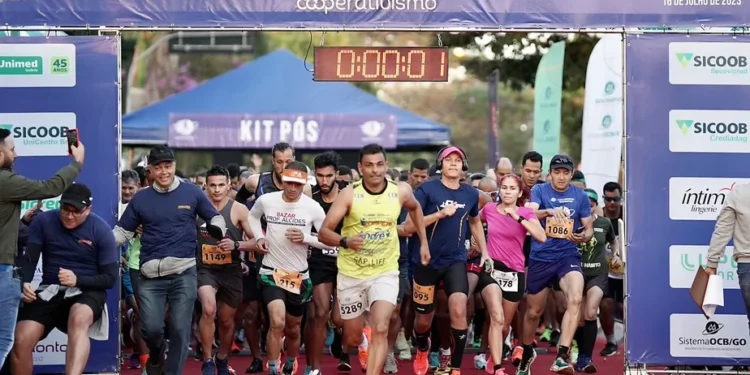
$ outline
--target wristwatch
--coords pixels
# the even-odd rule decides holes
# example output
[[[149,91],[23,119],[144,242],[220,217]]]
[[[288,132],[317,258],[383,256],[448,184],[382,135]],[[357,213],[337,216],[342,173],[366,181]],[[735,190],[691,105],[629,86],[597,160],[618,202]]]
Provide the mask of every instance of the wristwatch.
[[[517,220],[518,223],[522,223],[525,219],[523,216],[519,216],[519,218]]]
[[[235,251],[239,250],[240,245],[239,241],[234,241],[234,249]]]
[[[342,237],[339,242],[339,247],[346,248],[347,246],[347,237]]]

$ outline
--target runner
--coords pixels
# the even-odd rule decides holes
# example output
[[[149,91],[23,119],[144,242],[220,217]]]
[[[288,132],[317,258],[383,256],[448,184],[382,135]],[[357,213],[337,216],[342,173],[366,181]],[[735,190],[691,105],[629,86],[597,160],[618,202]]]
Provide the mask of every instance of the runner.
[[[145,371],[150,375],[165,373],[169,375],[182,374],[188,351],[191,330],[192,314],[195,305],[197,286],[195,260],[197,232],[195,225],[196,214],[208,222],[207,229],[213,238],[222,239],[226,231],[226,224],[224,219],[213,206],[202,190],[194,185],[180,181],[175,175],[176,164],[173,151],[167,146],[160,145],[151,149],[148,156],[149,170],[155,179],[153,186],[135,194],[113,231],[119,246],[132,239],[142,226],[140,260],[140,289],[138,303],[141,313],[142,334],[149,348],[149,357]],[[165,315],[169,313],[169,357],[165,359],[167,344],[164,336]]]
[[[243,270],[239,251],[253,251],[256,241],[242,241],[242,233],[251,234],[248,221],[248,208],[228,198],[228,194],[231,188],[229,171],[220,166],[215,166],[207,172],[206,192],[213,206],[222,216],[228,225],[225,237],[220,242],[211,237],[206,230],[206,222],[200,218],[197,219],[198,236],[198,245],[196,253],[198,289],[198,295],[202,309],[199,325],[203,357],[202,374],[207,375],[229,375],[228,355],[233,341],[234,331],[234,319],[237,308],[241,305],[243,296],[242,285]],[[215,335],[215,322],[218,316],[219,342],[218,353],[212,359],[212,347]]]
[[[614,312],[616,308],[622,310],[624,295],[623,279],[624,275],[624,265],[619,256],[619,252],[613,252],[609,248],[607,251],[607,260],[610,266],[607,291],[600,305],[600,319],[603,331],[606,337],[607,343],[600,353],[601,356],[612,356],[618,354],[618,342],[615,336],[615,323]],[[619,237],[619,221],[622,220],[622,189],[619,183],[615,182],[608,182],[603,186],[604,216],[610,219],[615,235]],[[616,264],[620,266],[615,267]]]
[[[610,220],[594,213],[593,218],[594,235],[589,242],[580,245],[584,278],[584,292],[582,305],[583,311],[582,315],[583,325],[576,333],[579,350],[579,355],[576,365],[576,372],[595,373],[597,369],[593,362],[593,351],[598,331],[597,320],[597,311],[603,296],[607,293],[609,267],[606,261],[606,248],[609,244],[612,251],[617,252],[617,245],[616,236]],[[588,196],[592,210],[598,205],[598,195],[593,189],[584,189]],[[613,261],[613,266],[619,266],[619,259]]]
[[[344,325],[345,343],[358,347],[360,364],[368,375],[378,375],[382,373],[388,349],[387,337],[389,321],[397,301],[399,289],[399,269],[398,260],[400,253],[397,229],[397,221],[402,207],[408,208],[412,222],[417,223],[418,235],[423,245],[420,249],[426,264],[429,260],[429,255],[421,210],[408,184],[392,182],[386,179],[387,161],[385,151],[379,144],[368,144],[361,149],[358,167],[363,174],[363,179],[341,191],[329,212],[320,234],[320,240],[329,245],[339,245],[337,286],[339,306]],[[363,313],[368,309],[370,327],[365,327]],[[343,219],[342,235],[338,235],[334,230]]]
[[[421,184],[414,194],[424,211],[426,231],[430,233],[429,247],[422,241],[422,249],[428,248],[431,254],[412,254],[413,263],[419,264],[415,270],[413,288],[413,297],[416,313],[414,332],[417,340],[417,355],[413,365],[414,374],[423,375],[429,370],[430,331],[435,311],[435,292],[441,281],[448,300],[452,344],[450,365],[438,370],[455,375],[459,374],[466,344],[468,326],[466,317],[467,297],[469,290],[466,267],[468,254],[465,243],[467,229],[469,225],[482,255],[479,265],[483,267],[488,258],[482,223],[478,216],[480,205],[480,191],[460,182],[469,168],[465,152],[456,146],[447,146],[440,151],[436,160],[436,167],[440,172],[440,178]],[[413,223],[407,223],[407,231],[414,231]]]
[[[309,262],[310,268],[310,276],[313,286],[313,297],[312,312],[308,316],[308,331],[306,337],[306,354],[308,358],[308,365],[304,374],[320,375],[320,363],[326,339],[329,318],[335,322],[340,320],[338,306],[331,307],[332,297],[335,305],[336,301],[335,284],[338,271],[336,264],[338,249],[324,250],[311,246]],[[336,181],[340,158],[335,152],[329,151],[316,156],[314,160],[314,170],[317,188],[313,193],[312,197],[323,209],[327,214],[342,188],[346,187],[347,183]],[[349,364],[348,352],[342,352],[339,358],[342,363]],[[336,233],[340,233],[342,225],[336,227]],[[340,339],[338,351],[340,351]],[[333,312],[334,318],[330,317]]]
[[[510,159],[505,157],[499,159],[494,170],[495,178],[497,184],[499,185],[500,180],[507,175],[514,173],[513,165]]]
[[[523,245],[527,232],[537,241],[546,242],[546,235],[532,209],[524,207],[529,193],[527,189],[522,188],[520,177],[510,174],[500,178],[500,192],[499,203],[485,205],[480,212],[481,219],[487,223],[488,231],[488,250],[494,266],[492,272],[481,271],[477,288],[481,293],[485,305],[489,313],[490,323],[488,335],[485,339],[489,342],[492,362],[487,364],[487,372],[496,375],[505,375],[502,365],[504,341],[509,332],[509,324],[513,319],[519,303],[523,296],[526,285],[526,278],[523,251]]]
[[[532,188],[529,207],[534,209],[544,228],[548,238],[546,242],[533,241],[528,267],[527,292],[527,302],[528,306],[525,316],[523,335],[523,352],[517,375],[528,375],[536,354],[532,346],[535,330],[546,305],[550,284],[558,282],[565,295],[567,308],[563,320],[561,336],[556,358],[550,371],[563,374],[573,374],[574,370],[570,362],[569,351],[578,322],[584,283],[577,243],[587,243],[593,235],[591,211],[587,196],[583,190],[569,184],[575,167],[573,160],[565,155],[556,155],[550,162],[551,183],[541,184]]]
[[[288,164],[282,171],[282,191],[264,194],[256,200],[251,210],[250,226],[257,241],[256,250],[264,255],[259,272],[262,298],[268,309],[269,325],[267,345],[268,362],[270,375],[281,373],[288,375],[296,373],[297,361],[301,340],[301,322],[307,303],[312,299],[312,283],[309,277],[307,258],[308,244],[323,249],[329,248],[318,242],[316,238],[310,234],[311,226],[320,229],[326,214],[318,203],[302,194],[307,182],[307,168],[303,163],[294,161]],[[283,334],[285,338],[287,359],[283,366],[280,362]],[[264,232],[261,221],[264,216],[268,226]]]

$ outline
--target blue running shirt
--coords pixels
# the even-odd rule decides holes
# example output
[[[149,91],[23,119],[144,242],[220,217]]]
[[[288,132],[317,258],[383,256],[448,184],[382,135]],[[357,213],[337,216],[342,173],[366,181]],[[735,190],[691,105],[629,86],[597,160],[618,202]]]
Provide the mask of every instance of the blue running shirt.
[[[571,222],[556,224],[550,218],[539,221],[547,234],[547,241],[543,243],[532,240],[530,259],[545,262],[555,262],[564,258],[575,257],[580,258],[577,244],[565,238],[567,232],[574,231],[582,227],[581,218],[591,217],[591,211],[588,197],[583,190],[571,184],[565,192],[555,191],[549,183],[535,185],[531,191],[531,202],[538,204],[540,210],[554,209],[560,207],[569,210]]]

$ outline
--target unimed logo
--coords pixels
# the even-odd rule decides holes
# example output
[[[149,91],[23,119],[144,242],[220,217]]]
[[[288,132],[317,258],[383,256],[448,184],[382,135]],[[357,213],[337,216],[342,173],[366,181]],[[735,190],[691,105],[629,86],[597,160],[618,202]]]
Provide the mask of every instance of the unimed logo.
[[[750,145],[748,141],[748,124],[750,124],[750,111],[687,110],[671,110],[669,116],[669,135],[670,151],[677,152],[734,153],[750,153]]]
[[[744,43],[669,43],[669,57],[670,84],[701,84],[724,85],[745,85],[750,83],[750,72],[748,68],[748,58],[750,54],[750,46]]]
[[[708,246],[680,245],[674,245],[669,247],[669,279],[670,287],[676,289],[689,289],[692,285],[693,280],[698,269],[707,265],[707,258]],[[723,280],[724,289],[739,289],[739,282],[737,272],[737,264],[732,257],[734,246],[727,246],[725,253],[726,254],[719,258],[718,264],[717,273]]]

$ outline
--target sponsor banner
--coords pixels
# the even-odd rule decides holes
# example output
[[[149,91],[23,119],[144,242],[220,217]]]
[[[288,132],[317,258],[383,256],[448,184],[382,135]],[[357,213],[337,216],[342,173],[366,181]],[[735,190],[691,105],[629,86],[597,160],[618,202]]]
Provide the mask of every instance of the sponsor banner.
[[[116,219],[119,196],[118,112],[119,108],[117,83],[119,78],[118,61],[118,39],[109,37],[87,36],[83,37],[11,37],[0,39],[0,55],[7,51],[6,43],[14,48],[22,46],[42,57],[41,63],[47,73],[49,56],[64,55],[59,51],[46,55],[45,48],[50,45],[67,46],[71,54],[67,56],[71,68],[78,66],[79,70],[72,70],[71,84],[61,84],[54,75],[46,74],[27,77],[28,87],[7,85],[0,65],[0,126],[11,130],[18,156],[14,164],[14,170],[29,178],[43,180],[53,177],[59,169],[71,162],[64,135],[66,129],[78,129],[80,137],[86,148],[84,167],[76,182],[88,185],[94,197],[93,212],[113,225]],[[116,288],[108,291],[109,337],[107,341],[91,341],[91,350],[85,373],[116,373],[119,367],[119,279]],[[34,373],[63,373],[65,369],[67,345],[67,336],[58,330],[54,330],[34,347]],[[42,200],[42,210],[59,209],[59,197]],[[37,201],[23,201],[21,214],[36,207]],[[33,282],[38,284],[41,279],[42,256]],[[76,71],[85,72],[78,78]],[[40,100],[40,98],[55,98],[50,100]]]
[[[0,113],[0,127],[10,130],[14,139],[17,156],[64,156],[68,155],[66,134],[67,130],[76,128],[76,113]]]
[[[560,150],[561,115],[563,66],[565,55],[565,42],[559,42],[552,45],[542,57],[537,68],[534,89],[535,93],[534,106],[534,120],[532,149],[540,153],[543,157],[544,162],[548,163]]]
[[[621,35],[605,35],[595,46],[589,59],[586,76],[586,84],[582,133],[581,168],[586,177],[586,185],[601,194],[606,183],[611,181],[618,182],[622,154],[623,104],[622,89],[623,47]]]
[[[569,28],[604,27],[651,27],[658,24],[663,27],[736,26],[745,24],[750,15],[747,0],[642,0],[624,1],[570,0],[565,2],[544,0],[268,0],[261,1],[231,0],[177,1],[157,0],[83,1],[71,0],[22,0],[0,2],[0,18],[13,21],[14,25],[38,25],[79,27],[91,25],[128,28],[149,26],[170,27],[223,27],[304,29],[309,28],[406,28],[410,29],[451,28],[491,29],[520,27]]]
[[[669,217],[673,220],[707,220],[712,221],[716,220],[721,209],[725,204],[727,195],[738,185],[750,183],[750,179],[732,178],[709,178],[687,177],[674,177],[669,179]]]
[[[748,57],[750,57],[750,46],[745,43],[722,43],[678,42],[669,44],[669,82],[676,85],[693,85],[697,84],[716,85],[750,85],[750,71],[748,67]]]
[[[377,143],[388,149],[396,149],[397,135],[396,116],[382,115],[340,114],[292,114],[288,115],[272,114],[243,114],[170,114],[170,122],[168,143],[170,147],[183,148],[270,148],[277,142],[286,142],[298,149],[358,149],[369,143]]]
[[[626,68],[627,85],[626,98],[626,181],[627,255],[626,282],[628,335],[626,360],[629,365],[716,365],[729,366],[750,364],[750,353],[741,340],[750,340],[748,322],[731,247],[727,246],[717,271],[724,279],[724,304],[710,321],[703,316],[688,292],[695,273],[705,262],[716,219],[732,189],[737,185],[750,183],[750,171],[738,167],[750,163],[750,152],[711,152],[712,132],[738,132],[746,108],[740,99],[750,95],[750,86],[725,85],[721,79],[702,80],[699,70],[708,68],[682,67],[675,53],[695,53],[687,61],[719,61],[705,57],[707,51],[741,54],[749,48],[750,38],[746,36],[716,35],[627,35]],[[676,84],[674,69],[694,69],[692,85],[685,82],[692,77],[683,74],[681,84]],[[698,141],[674,140],[678,136],[697,137]],[[697,48],[674,49],[685,44],[701,46]],[[688,129],[688,134],[682,134],[682,129]]]
[[[678,288],[689,289],[692,285],[693,280],[699,267],[705,267],[707,263],[707,256],[708,246],[673,245],[669,249],[669,280],[671,288]],[[722,277],[724,289],[739,289],[739,283],[737,271],[737,265],[732,256],[734,250],[734,246],[727,246],[725,255],[720,258],[717,274]]]
[[[750,338],[748,332],[748,320],[747,315],[716,315],[708,320],[701,314],[671,314],[670,319],[670,354],[674,357],[686,357],[693,358],[697,356],[712,358],[725,358],[750,357],[750,346],[747,345]]]
[[[669,143],[670,151],[675,152],[735,153],[750,153],[750,144],[748,144],[748,124],[750,124],[750,111],[724,111],[702,110],[671,110],[669,116]]]
[[[0,87],[72,87],[76,85],[76,50],[74,44],[60,44],[46,43],[44,44],[6,44],[0,45]]]

